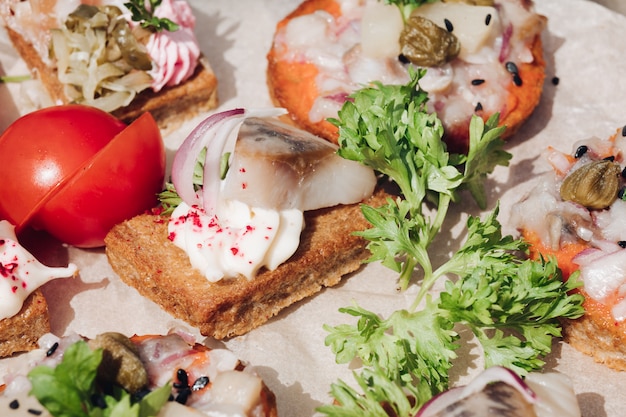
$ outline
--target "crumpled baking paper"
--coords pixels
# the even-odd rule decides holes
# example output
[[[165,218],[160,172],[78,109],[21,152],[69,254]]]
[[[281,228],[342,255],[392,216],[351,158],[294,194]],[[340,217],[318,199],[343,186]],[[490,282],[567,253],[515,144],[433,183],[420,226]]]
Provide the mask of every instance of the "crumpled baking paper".
[[[507,150],[514,155],[509,167],[499,167],[487,182],[490,210],[500,201],[500,218],[506,233],[517,233],[507,221],[512,205],[532,187],[534,177],[550,168],[541,155],[548,145],[569,152],[574,141],[592,136],[607,137],[626,124],[626,85],[623,79],[626,57],[621,48],[626,17],[587,0],[536,0],[536,9],[550,19],[543,38],[547,70],[545,88],[540,105],[524,126],[508,143]],[[333,401],[328,393],[331,384],[339,379],[353,383],[351,365],[336,365],[332,352],[323,344],[326,333],[321,326],[350,322],[352,318],[337,311],[353,302],[387,317],[394,310],[409,306],[415,295],[415,287],[403,293],[396,292],[396,274],[378,264],[371,264],[334,287],[289,308],[265,325],[243,336],[224,342],[209,340],[208,344],[215,346],[225,345],[256,369],[277,396],[279,413],[283,417],[313,416],[315,407]],[[266,107],[272,105],[266,86],[266,54],[270,47],[276,22],[298,6],[298,0],[251,1],[191,1],[197,20],[196,30],[202,50],[208,58],[219,79],[220,110],[236,107]],[[108,265],[103,250],[81,250],[73,248],[61,248],[45,255],[50,263],[76,262],[81,270],[79,278],[52,281],[43,288],[49,301],[53,331],[59,335],[75,332],[91,337],[103,331],[117,331],[129,334],[165,333],[172,327],[184,327],[202,341],[196,330],[173,318],[121,282]],[[620,417],[626,402],[626,374],[610,370],[558,341],[545,369],[565,373],[571,378],[583,415],[590,417]],[[29,86],[0,85],[0,130],[4,130],[14,119],[29,110]],[[444,237],[450,238],[452,248],[463,230],[467,214],[480,215],[479,209],[470,203],[452,209],[435,257],[442,259],[449,255]],[[25,67],[1,30],[0,35],[0,74],[18,75],[27,73]],[[174,151],[204,114],[165,138],[170,162]],[[461,363],[452,378],[452,384],[462,383],[478,371],[475,367]],[[469,341],[462,351],[468,352],[474,348]],[[558,86],[551,81],[558,76]]]

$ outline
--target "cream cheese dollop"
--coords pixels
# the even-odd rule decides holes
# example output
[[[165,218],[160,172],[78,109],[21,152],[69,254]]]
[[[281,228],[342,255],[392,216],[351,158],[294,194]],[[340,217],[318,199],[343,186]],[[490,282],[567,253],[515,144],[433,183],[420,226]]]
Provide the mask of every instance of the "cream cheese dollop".
[[[253,278],[262,266],[272,271],[289,258],[297,249],[301,232],[304,224],[303,212],[297,209],[277,210],[252,207],[242,202],[234,200],[223,200],[215,214],[209,215],[203,209],[182,203],[175,209],[170,219],[168,228],[170,240],[188,254],[192,266],[202,272],[210,282],[215,282],[225,278],[233,278],[241,275],[249,279]]]
[[[35,290],[52,279],[71,277],[77,272],[77,266],[71,263],[66,267],[49,267],[41,263],[17,241],[14,225],[3,219],[0,223],[0,319],[12,317],[19,312],[25,299]]]
[[[156,17],[170,19],[180,27],[172,32],[165,30],[151,34],[146,46],[148,53],[153,62],[153,67],[148,73],[153,79],[151,87],[156,93],[166,86],[177,85],[188,79],[194,72],[199,60],[200,52],[197,39],[194,33],[195,23],[195,18],[189,4],[183,0],[163,0],[154,13]]]

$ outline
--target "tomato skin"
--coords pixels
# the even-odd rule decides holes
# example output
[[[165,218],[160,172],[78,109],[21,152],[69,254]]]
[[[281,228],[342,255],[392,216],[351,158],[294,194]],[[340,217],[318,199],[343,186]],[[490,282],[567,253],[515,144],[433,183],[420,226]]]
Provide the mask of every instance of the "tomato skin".
[[[6,218],[18,225],[18,232],[26,226],[46,231],[64,243],[86,248],[103,246],[105,236],[112,226],[153,207],[157,204],[157,195],[162,189],[165,171],[165,151],[160,132],[152,116],[146,113],[127,127],[106,112],[107,117],[90,119],[86,115],[96,109],[80,106],[58,106],[51,120],[47,113],[40,119],[37,115],[21,123],[16,122],[0,138],[0,176],[12,179],[17,184],[10,186],[0,183],[0,202],[8,193],[25,194],[25,198],[0,203],[0,218]],[[15,124],[34,126],[45,126],[46,132],[50,131],[49,135],[41,135],[15,139],[16,131],[25,130],[24,125],[12,130]],[[11,150],[16,150],[19,156],[9,169],[2,167],[7,142],[12,143]],[[39,177],[49,172],[52,165],[61,174],[54,176],[55,181],[38,181]],[[18,146],[13,143],[21,141],[38,142],[27,145],[28,152],[17,150]],[[74,121],[74,128],[55,135],[68,120]],[[46,158],[32,157],[40,154],[39,147],[45,149]]]
[[[4,179],[0,185],[0,217],[8,220],[17,226],[26,221],[28,217],[46,195],[74,174],[81,165],[100,150],[117,134],[125,128],[125,124],[109,114],[90,107],[74,105],[46,108],[26,115],[20,118],[7,128],[0,138],[0,178]]]

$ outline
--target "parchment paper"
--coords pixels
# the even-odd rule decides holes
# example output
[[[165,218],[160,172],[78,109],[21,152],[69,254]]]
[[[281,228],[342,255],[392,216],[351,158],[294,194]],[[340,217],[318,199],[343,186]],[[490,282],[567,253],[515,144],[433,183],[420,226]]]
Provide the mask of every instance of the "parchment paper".
[[[536,0],[536,9],[550,19],[544,38],[547,74],[544,94],[540,105],[525,126],[510,141],[506,149],[514,155],[510,167],[497,169],[488,182],[490,210],[501,200],[501,220],[507,233],[516,233],[507,222],[511,206],[530,188],[535,175],[549,168],[540,155],[548,144],[569,152],[574,141],[594,135],[607,137],[626,123],[626,83],[623,78],[626,65],[626,56],[621,48],[626,18],[599,5],[585,0]],[[335,287],[291,307],[259,329],[223,343],[254,367],[277,396],[280,415],[284,417],[312,416],[316,407],[330,401],[328,393],[330,384],[340,378],[353,383],[350,366],[335,364],[331,351],[324,344],[323,323],[334,325],[350,321],[351,317],[338,313],[338,309],[355,301],[362,306],[386,316],[394,310],[409,306],[415,294],[415,287],[402,294],[396,293],[396,274],[377,264],[372,264]],[[300,0],[219,0],[205,1],[191,1],[197,17],[197,32],[202,50],[208,57],[219,79],[220,111],[237,106],[266,107],[271,105],[265,82],[266,58],[276,22],[296,7]],[[173,318],[121,282],[108,265],[102,250],[62,249],[49,256],[50,262],[61,262],[67,257],[80,266],[80,278],[53,281],[43,288],[49,301],[53,331],[59,335],[75,332],[91,337],[103,331],[118,331],[128,334],[164,333],[173,326],[183,326],[202,340],[196,330]],[[609,370],[562,343],[557,342],[546,368],[566,373],[571,377],[584,417],[618,417],[624,415],[626,374]],[[482,213],[471,203],[452,209],[444,232],[435,247],[437,262],[448,256],[450,248],[455,248],[466,218],[465,209],[474,216]],[[21,114],[29,110],[18,85],[0,85],[0,130],[4,129]],[[27,73],[2,30],[0,36],[0,74],[18,75]],[[200,116],[166,138],[169,156],[200,119]],[[461,366],[452,377],[452,383],[461,383],[477,370]],[[469,341],[463,352],[470,352],[473,346]],[[558,76],[558,86],[550,81]],[[217,346],[224,342],[207,341]]]

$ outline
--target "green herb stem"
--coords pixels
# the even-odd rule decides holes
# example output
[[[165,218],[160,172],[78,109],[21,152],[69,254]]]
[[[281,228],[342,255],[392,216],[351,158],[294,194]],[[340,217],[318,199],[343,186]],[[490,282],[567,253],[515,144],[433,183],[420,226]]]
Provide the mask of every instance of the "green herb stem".
[[[27,81],[31,79],[31,75],[21,75],[19,76],[0,76],[0,83],[17,83]]]

